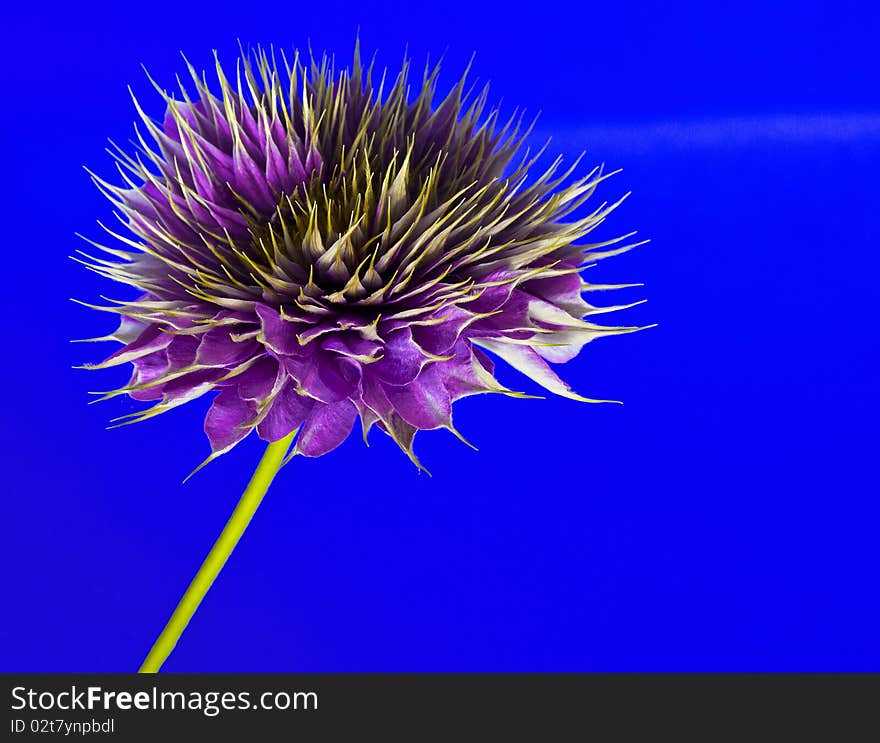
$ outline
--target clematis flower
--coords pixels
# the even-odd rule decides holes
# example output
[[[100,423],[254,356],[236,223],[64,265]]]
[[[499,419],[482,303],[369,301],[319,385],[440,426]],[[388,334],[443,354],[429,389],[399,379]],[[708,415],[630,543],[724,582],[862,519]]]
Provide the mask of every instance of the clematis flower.
[[[356,48],[353,68],[337,72],[329,61],[291,62],[260,49],[239,60],[233,84],[218,63],[216,91],[190,66],[194,96],[182,85],[179,98],[159,90],[166,107],[163,121],[155,123],[135,101],[143,126],[138,155],[114,150],[123,185],[93,178],[119,211],[125,231],[106,230],[117,242],[83,261],[100,274],[138,289],[138,298],[97,307],[120,315],[119,328],[110,336],[123,346],[92,369],[131,364],[130,383],[102,397],[126,395],[151,406],[116,421],[120,425],[150,418],[205,395],[214,395],[204,425],[214,459],[252,433],[270,443],[298,434],[289,455],[321,456],[343,443],[358,423],[365,438],[373,426],[390,436],[419,467],[412,445],[417,431],[444,428],[454,432],[452,403],[465,396],[483,393],[523,396],[496,381],[493,360],[502,360],[555,395],[595,403],[573,391],[551,367],[572,360],[589,341],[640,329],[596,323],[597,316],[623,307],[590,305],[582,295],[634,284],[590,285],[579,275],[583,266],[630,249],[629,235],[603,243],[581,242],[619,203],[603,204],[581,216],[574,216],[606,176],[599,167],[572,181],[578,162],[563,173],[560,158],[541,173],[531,172],[540,155],[519,152],[528,131],[520,114],[502,123],[498,110],[487,110],[488,91],[467,92],[464,78],[439,102],[435,100],[438,67],[426,69],[413,98],[409,62],[389,88],[362,65]]]

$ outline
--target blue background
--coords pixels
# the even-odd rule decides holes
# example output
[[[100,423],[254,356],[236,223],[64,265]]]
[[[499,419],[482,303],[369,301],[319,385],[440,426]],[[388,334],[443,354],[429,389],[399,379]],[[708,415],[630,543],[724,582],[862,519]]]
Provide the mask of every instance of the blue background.
[[[4,11],[2,59],[3,226],[2,497],[0,671],[123,671],[136,669],[234,505],[261,451],[251,439],[183,486],[180,481],[208,451],[201,427],[207,399],[141,425],[106,432],[106,420],[134,408],[118,400],[89,408],[87,390],[113,388],[127,373],[72,371],[106,349],[67,342],[108,332],[113,319],[68,302],[122,291],[66,259],[80,245],[74,231],[98,238],[96,222],[112,212],[80,167],[113,174],[104,138],[127,142],[134,114],[125,86],[130,83],[155,117],[163,112],[139,65],[168,88],[184,69],[178,50],[205,68],[215,47],[230,64],[241,41],[332,50],[347,63],[358,26],[364,49],[394,70],[407,47],[418,65],[446,51],[444,84],[451,84],[476,50],[475,76],[492,81],[494,98],[543,113],[533,142],[555,133],[552,150],[625,169],[604,186],[600,199],[635,193],[602,227],[605,238],[637,228],[652,244],[590,270],[591,281],[646,283],[624,297],[650,299],[625,319],[657,329],[593,344],[560,371],[582,394],[623,399],[623,407],[479,397],[457,404],[456,423],[481,449],[475,454],[444,432],[421,434],[415,443],[433,478],[420,475],[378,430],[368,450],[356,436],[322,460],[297,459],[283,473],[165,668],[170,671],[515,671],[880,670],[878,566],[877,420],[880,114],[875,22],[865,4],[701,3],[354,3],[211,3],[13,4]],[[511,372],[503,380],[535,392]]]

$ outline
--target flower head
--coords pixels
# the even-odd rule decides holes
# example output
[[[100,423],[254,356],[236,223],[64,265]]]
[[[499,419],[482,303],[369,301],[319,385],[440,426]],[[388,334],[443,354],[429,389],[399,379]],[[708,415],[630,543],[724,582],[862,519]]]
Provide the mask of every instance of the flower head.
[[[604,176],[599,168],[567,185],[571,171],[559,175],[560,159],[537,177],[529,173],[537,157],[516,155],[525,136],[518,116],[501,125],[497,109],[486,113],[487,90],[466,95],[464,78],[439,104],[434,101],[438,68],[425,70],[417,96],[409,100],[410,75],[408,62],[388,90],[373,84],[372,66],[364,71],[356,49],[353,67],[337,73],[329,61],[277,65],[275,55],[261,50],[240,60],[234,85],[217,64],[217,93],[190,67],[196,95],[164,96],[168,111],[160,125],[137,107],[153,145],[140,135],[140,155],[114,152],[125,187],[94,177],[134,237],[108,230],[122,245],[101,248],[108,257],[88,257],[87,264],[96,272],[139,289],[139,297],[100,308],[122,316],[112,337],[124,346],[92,369],[132,363],[130,383],[104,396],[126,395],[153,405],[120,420],[126,423],[147,419],[208,393],[217,392],[204,422],[214,458],[255,430],[260,438],[275,442],[301,426],[294,452],[317,457],[340,445],[359,419],[365,436],[373,424],[392,437],[417,464],[412,442],[418,429],[453,428],[452,403],[463,396],[492,392],[519,396],[495,380],[489,351],[553,393],[583,401],[547,364],[570,361],[592,339],[639,329],[599,325],[584,319],[619,307],[595,307],[583,301],[582,292],[617,287],[585,284],[579,273],[584,263],[625,251],[633,245],[604,249],[630,235],[601,244],[575,245],[617,206],[604,204],[586,216],[565,220],[587,200]]]

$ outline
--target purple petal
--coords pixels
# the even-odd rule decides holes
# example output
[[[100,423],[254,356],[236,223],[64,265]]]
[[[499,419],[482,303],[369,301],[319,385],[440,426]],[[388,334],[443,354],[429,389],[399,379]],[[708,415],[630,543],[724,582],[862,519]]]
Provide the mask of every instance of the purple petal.
[[[299,356],[284,356],[280,360],[289,375],[297,381],[300,389],[313,398],[323,403],[333,403],[352,396],[360,383],[361,375],[360,365],[356,362],[316,348],[311,354]]]
[[[235,386],[238,394],[242,399],[259,402],[266,399],[274,387],[281,367],[275,358],[265,357],[257,362],[242,373],[230,380],[230,384]]]
[[[262,349],[261,345],[253,341],[233,341],[228,327],[216,327],[203,334],[197,352],[197,363],[201,365],[212,366],[234,365],[260,353]]]
[[[279,310],[263,304],[257,304],[255,308],[261,323],[261,330],[264,342],[273,352],[283,355],[301,354],[301,347],[297,337],[297,332],[301,332],[305,326],[300,323],[296,323],[283,319]]]
[[[112,354],[104,361],[94,367],[101,368],[126,363],[168,347],[172,342],[175,336],[162,332],[158,326],[153,325],[148,327],[134,340]]]
[[[197,337],[189,335],[177,335],[173,337],[173,341],[166,350],[169,362],[170,371],[180,370],[194,365],[200,341]]]
[[[197,113],[204,115],[204,105],[200,100],[191,105],[184,102],[174,102],[170,104],[163,123],[163,129],[166,135],[174,141],[179,143],[182,136],[175,118],[171,111],[171,105],[173,105],[179,114],[190,126],[196,132],[200,131],[200,117],[197,117]]]
[[[340,332],[323,339],[320,344],[323,349],[347,357],[367,362],[379,355],[383,349],[382,344],[375,341],[366,340],[361,336],[351,332],[347,333]]]
[[[413,450],[414,437],[418,429],[404,420],[394,408],[387,396],[386,389],[379,382],[365,378],[362,390],[361,407],[361,415],[365,423],[365,434],[368,427],[374,423],[384,432],[391,437],[419,468],[423,468]]]
[[[412,325],[413,340],[424,350],[435,355],[445,355],[455,344],[468,324],[474,322],[474,315],[456,307],[450,307],[440,311],[436,314],[444,319],[440,323],[433,325]]]
[[[433,365],[437,372],[452,401],[470,395],[483,393],[500,388],[492,376],[494,366],[489,358],[479,349],[473,348],[466,341],[460,341],[454,348],[455,355],[453,359]]]
[[[478,298],[466,303],[466,309],[475,313],[493,312],[506,303],[515,287],[515,283],[511,280],[517,276],[514,272],[506,271],[496,271],[483,278],[480,283],[505,282],[500,285],[487,287]]]
[[[560,307],[576,317],[583,317],[588,308],[581,295],[583,281],[577,272],[563,275],[546,278],[538,278],[527,281],[522,286],[523,290],[537,297]],[[558,268],[571,268],[572,266],[562,265]]]
[[[306,422],[297,440],[297,452],[310,457],[320,456],[339,446],[348,436],[351,431],[357,416],[357,410],[354,404],[349,400],[343,400],[335,403],[323,405],[316,405]]]
[[[168,371],[169,365],[167,355],[164,349],[149,355],[133,360],[134,372],[129,382],[129,386],[148,384],[159,378]],[[160,388],[153,387],[141,390],[132,390],[129,394],[132,398],[141,401],[148,401],[161,399],[163,394]]]
[[[267,183],[261,167],[254,161],[248,152],[236,144],[233,151],[233,160],[236,170],[236,178],[231,184],[234,191],[251,205],[259,212],[265,214],[271,214],[278,202],[278,196],[273,194]]]
[[[385,386],[385,392],[390,403],[405,421],[419,429],[433,429],[443,426],[451,426],[451,402],[450,395],[443,383],[443,378],[436,368],[439,364],[432,364],[425,367],[413,382],[404,386]]]
[[[368,367],[369,373],[385,383],[396,385],[404,385],[413,381],[417,376],[428,359],[424,355],[420,348],[414,343],[412,332],[407,326],[389,335],[384,347],[384,355],[382,359]]]
[[[181,375],[159,385],[155,389],[161,391],[165,401],[172,400],[187,396],[194,389],[210,383],[216,383],[227,371],[223,369],[203,369]]]
[[[518,337],[511,332],[532,326],[529,317],[529,296],[516,290],[510,293],[503,305],[496,309],[492,315],[478,319],[468,329],[468,335],[474,337],[496,337],[502,335]],[[527,333],[519,339],[529,338],[531,334]]]
[[[561,396],[585,402],[597,402],[599,401],[583,397],[573,392],[568,384],[561,380],[543,359],[531,347],[506,343],[496,340],[482,338],[474,341],[491,351],[522,373],[546,389]]]
[[[297,393],[293,382],[288,380],[274,399],[268,412],[264,418],[257,426],[258,436],[267,441],[278,441],[302,424],[315,405],[314,400]]]
[[[306,345],[316,338],[335,332],[339,329],[336,322],[322,322],[314,324],[313,326],[302,331],[299,335],[298,341],[303,345]]]
[[[246,425],[254,420],[257,409],[256,403],[250,401],[242,400],[234,390],[228,388],[221,391],[214,401],[205,418],[204,429],[209,439],[213,454],[219,454],[227,451],[246,436],[252,429]]]

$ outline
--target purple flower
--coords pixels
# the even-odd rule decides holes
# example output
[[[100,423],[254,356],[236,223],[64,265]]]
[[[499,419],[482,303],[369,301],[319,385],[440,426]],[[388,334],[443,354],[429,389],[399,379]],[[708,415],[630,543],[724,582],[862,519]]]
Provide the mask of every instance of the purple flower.
[[[630,235],[602,244],[576,245],[616,207],[603,205],[584,217],[564,221],[585,202],[605,175],[598,168],[572,183],[558,161],[538,176],[528,174],[535,158],[514,159],[524,138],[521,116],[501,125],[497,109],[484,115],[487,93],[465,96],[463,79],[442,102],[434,103],[437,69],[426,71],[417,97],[408,101],[409,65],[386,92],[373,86],[372,69],[362,70],[356,49],[354,68],[337,73],[328,62],[277,66],[274,56],[258,49],[252,61],[241,59],[234,86],[217,64],[218,96],[191,67],[196,97],[182,88],[179,100],[162,93],[168,108],[161,125],[137,109],[154,144],[140,136],[140,155],[115,154],[125,187],[94,179],[119,210],[132,237],[107,230],[122,244],[87,262],[96,272],[137,288],[138,298],[99,308],[120,314],[122,323],[112,337],[124,346],[92,369],[132,363],[131,382],[104,397],[126,394],[152,406],[119,420],[128,423],[147,419],[208,393],[217,393],[204,421],[214,459],[252,432],[271,443],[300,428],[294,452],[318,457],[341,444],[359,419],[365,437],[374,425],[392,437],[417,465],[412,442],[418,429],[453,428],[452,402],[467,395],[491,392],[519,396],[496,381],[491,353],[554,393],[582,401],[548,364],[568,362],[592,339],[639,329],[594,324],[592,316],[620,308],[591,306],[581,293],[617,287],[585,284],[579,272],[583,264],[625,251],[633,245],[604,249]]]

